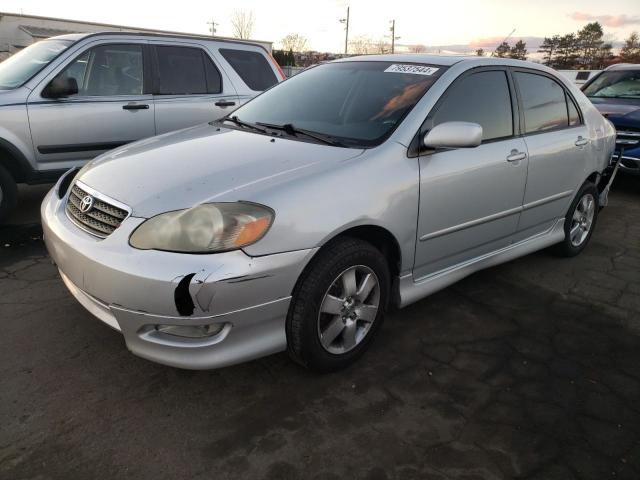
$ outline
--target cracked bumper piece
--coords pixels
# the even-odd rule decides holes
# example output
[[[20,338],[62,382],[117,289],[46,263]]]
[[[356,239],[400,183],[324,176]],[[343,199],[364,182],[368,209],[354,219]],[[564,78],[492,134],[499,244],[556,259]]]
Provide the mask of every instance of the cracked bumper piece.
[[[127,347],[136,355],[156,362],[181,368],[196,369],[216,368],[238,363],[281,351],[286,348],[285,321],[293,288],[303,268],[314,253],[314,249],[252,257],[239,250],[220,254],[196,255],[134,249],[128,243],[129,234],[145,219],[130,217],[106,239],[95,238],[76,227],[64,213],[64,197],[61,201],[51,191],[45,199],[41,211],[45,244],[68,289],[87,310],[105,323],[123,334]],[[212,334],[197,336],[169,334],[168,331],[199,331],[199,328]],[[185,302],[185,295],[192,308],[187,315],[180,305]]]

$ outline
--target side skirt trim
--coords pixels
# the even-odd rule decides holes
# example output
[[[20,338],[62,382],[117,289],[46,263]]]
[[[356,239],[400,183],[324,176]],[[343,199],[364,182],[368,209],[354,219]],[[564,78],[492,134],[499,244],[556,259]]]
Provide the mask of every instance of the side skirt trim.
[[[548,230],[506,247],[428,275],[414,281],[412,273],[400,277],[399,284],[400,307],[404,307],[452,284],[469,275],[482,269],[512,260],[562,241],[565,235],[564,228],[564,218],[561,218]]]

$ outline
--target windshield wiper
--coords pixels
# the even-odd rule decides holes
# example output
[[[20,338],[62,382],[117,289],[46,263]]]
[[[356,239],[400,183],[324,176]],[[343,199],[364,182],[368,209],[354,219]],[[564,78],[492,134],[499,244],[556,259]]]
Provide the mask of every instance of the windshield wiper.
[[[282,124],[283,125],[265,123],[256,121],[257,125],[276,130],[280,130],[290,135],[295,136],[299,134],[303,135],[329,145],[340,147],[345,147],[342,143],[329,137],[329,136],[299,128],[290,123]]]
[[[251,123],[240,120],[237,116],[225,116],[218,120],[218,122],[230,121],[236,125],[241,127],[250,129],[266,134],[266,130],[255,125]]]

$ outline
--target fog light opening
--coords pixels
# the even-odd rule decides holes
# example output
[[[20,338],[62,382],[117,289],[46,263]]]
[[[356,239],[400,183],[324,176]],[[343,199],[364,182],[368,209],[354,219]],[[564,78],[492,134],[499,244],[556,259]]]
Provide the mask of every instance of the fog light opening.
[[[186,338],[203,338],[215,336],[221,332],[226,324],[224,323],[216,323],[218,324],[196,325],[167,325],[165,324],[155,325],[155,330],[161,333],[174,336]]]

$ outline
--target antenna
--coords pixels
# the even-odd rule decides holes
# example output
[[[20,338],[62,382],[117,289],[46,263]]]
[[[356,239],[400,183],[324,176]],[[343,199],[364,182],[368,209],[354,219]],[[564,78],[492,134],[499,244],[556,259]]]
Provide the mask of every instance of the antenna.
[[[513,34],[516,30],[515,27],[503,40],[499,45],[500,45],[508,40]],[[494,57],[494,55],[497,49],[497,46],[492,53],[491,56],[492,57]]]

